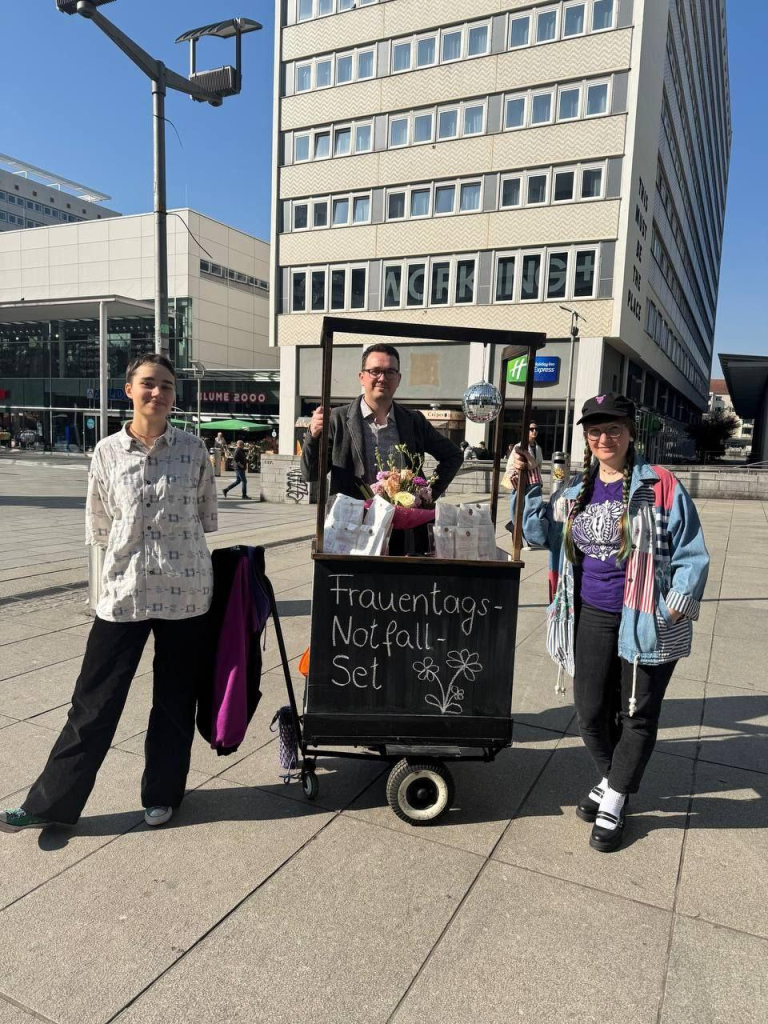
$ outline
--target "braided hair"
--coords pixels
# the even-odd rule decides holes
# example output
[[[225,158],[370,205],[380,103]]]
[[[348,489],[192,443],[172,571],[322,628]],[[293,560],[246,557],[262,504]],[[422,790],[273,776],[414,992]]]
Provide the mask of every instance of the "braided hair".
[[[572,563],[576,563],[581,557],[577,550],[573,541],[572,532],[573,521],[585,508],[592,490],[592,482],[594,475],[593,458],[589,443],[585,440],[584,457],[581,478],[581,486],[569,512],[564,528],[564,544],[567,557]]]
[[[572,533],[573,521],[586,507],[592,492],[592,485],[596,472],[589,443],[585,440],[584,457],[580,489],[572,505],[564,527],[564,541],[566,556],[575,565],[583,557],[574,544]],[[631,532],[629,510],[630,492],[635,458],[634,439],[632,436],[627,452],[622,481],[622,500],[623,510],[621,522],[621,545],[616,557],[617,565],[624,564],[631,550]]]

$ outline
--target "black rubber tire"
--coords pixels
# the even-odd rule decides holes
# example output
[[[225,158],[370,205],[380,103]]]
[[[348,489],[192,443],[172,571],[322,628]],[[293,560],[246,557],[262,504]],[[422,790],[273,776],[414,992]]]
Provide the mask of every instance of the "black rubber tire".
[[[312,800],[316,799],[319,793],[319,782],[316,774],[313,769],[304,773],[301,780],[304,793],[308,800]]]
[[[450,772],[442,762],[423,759],[403,759],[394,766],[389,775],[387,783],[387,799],[391,808],[398,817],[413,826],[425,826],[434,824],[447,813],[452,805],[455,793],[454,781]]]

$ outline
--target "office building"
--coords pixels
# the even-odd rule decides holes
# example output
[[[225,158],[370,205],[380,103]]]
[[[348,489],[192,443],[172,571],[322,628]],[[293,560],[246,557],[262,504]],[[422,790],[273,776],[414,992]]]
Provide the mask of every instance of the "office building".
[[[109,430],[117,429],[130,408],[123,390],[126,366],[137,354],[154,350],[154,219],[151,213],[0,233],[0,428],[15,436],[32,433],[51,446],[89,447],[98,439],[100,314],[106,319],[109,378]],[[180,413],[196,411],[197,382],[184,372],[194,358],[206,366],[206,375],[200,386],[202,414],[277,422],[277,353],[268,345],[269,247],[266,242],[186,208],[168,212],[170,355],[180,373],[177,404]]]
[[[573,397],[577,411],[587,397],[609,390],[623,391],[638,403],[639,447],[654,460],[690,452],[685,427],[707,408],[731,138],[725,0],[549,0],[464,0],[450,5],[404,0],[286,0],[277,6],[271,337],[281,356],[281,450],[289,454],[297,438],[289,429],[319,398],[319,361],[317,347],[324,313],[434,325],[436,340],[404,352],[400,399],[455,424],[466,386],[498,372],[492,352],[440,345],[441,325],[467,325],[545,332],[554,383],[534,391],[534,409],[546,455],[561,444],[568,368],[570,308],[582,315],[573,369]],[[349,335],[335,359],[334,400],[355,396],[362,338]],[[519,436],[520,402],[512,400],[505,413],[505,442]],[[486,428],[466,423],[466,437],[478,442]]]
[[[101,205],[111,197],[84,185],[0,153],[0,231],[16,230],[119,217],[120,214]]]

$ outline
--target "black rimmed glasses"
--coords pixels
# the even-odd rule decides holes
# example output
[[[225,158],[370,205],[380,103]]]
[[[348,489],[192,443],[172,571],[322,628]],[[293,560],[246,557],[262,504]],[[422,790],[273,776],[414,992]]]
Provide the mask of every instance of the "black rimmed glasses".
[[[384,378],[387,380],[392,380],[399,375],[399,370],[392,368],[373,368],[369,369],[365,368],[362,372],[369,374],[374,379]]]
[[[587,428],[586,433],[588,438],[593,441],[598,441],[604,433],[610,440],[615,440],[620,437],[624,429],[622,425],[618,424],[611,424],[607,426],[595,426]]]

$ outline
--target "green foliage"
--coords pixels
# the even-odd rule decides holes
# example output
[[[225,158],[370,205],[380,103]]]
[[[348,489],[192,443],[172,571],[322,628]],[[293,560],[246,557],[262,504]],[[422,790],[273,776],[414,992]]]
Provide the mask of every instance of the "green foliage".
[[[732,414],[719,410],[702,417],[701,423],[689,425],[686,429],[687,434],[694,442],[697,452],[697,458],[703,462],[711,461],[724,454],[727,441],[731,438],[738,428],[739,424],[737,417]]]

